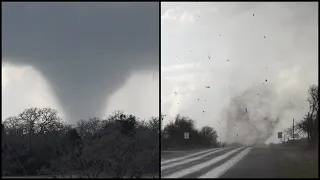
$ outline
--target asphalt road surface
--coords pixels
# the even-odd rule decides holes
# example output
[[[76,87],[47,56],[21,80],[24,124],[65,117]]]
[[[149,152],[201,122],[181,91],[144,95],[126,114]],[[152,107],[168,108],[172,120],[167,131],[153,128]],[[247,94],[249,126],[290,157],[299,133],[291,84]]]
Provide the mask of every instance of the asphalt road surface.
[[[305,167],[306,165],[302,163],[302,159],[307,159],[305,158],[299,159],[301,152],[295,149],[279,149],[250,147],[234,147],[232,148],[220,148],[197,151],[189,151],[166,152],[161,154],[161,178],[281,178],[304,177],[309,177],[311,176],[306,176],[307,170],[297,169],[297,167]],[[319,176],[314,174],[310,177]]]

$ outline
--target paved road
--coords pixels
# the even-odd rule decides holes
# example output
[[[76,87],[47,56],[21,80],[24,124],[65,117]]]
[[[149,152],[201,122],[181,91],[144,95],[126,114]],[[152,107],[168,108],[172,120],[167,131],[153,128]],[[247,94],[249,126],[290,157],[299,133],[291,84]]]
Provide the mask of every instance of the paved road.
[[[244,157],[249,153],[252,148],[241,147],[239,148],[218,148],[206,150],[195,152],[188,154],[184,153],[184,156],[178,156],[178,153],[172,153],[177,155],[175,157],[171,156],[172,158],[169,159],[165,157],[161,158],[165,160],[161,161],[161,177],[164,178],[215,178],[219,177],[226,171]]]
[[[291,173],[297,165],[301,167],[303,166],[296,157],[298,151],[293,149],[276,149],[252,147],[242,147],[238,148],[221,148],[205,150],[194,152],[182,152],[162,153],[161,170],[161,178],[277,178],[298,177]],[[298,175],[305,174],[302,170]],[[292,164],[296,162],[299,164]]]

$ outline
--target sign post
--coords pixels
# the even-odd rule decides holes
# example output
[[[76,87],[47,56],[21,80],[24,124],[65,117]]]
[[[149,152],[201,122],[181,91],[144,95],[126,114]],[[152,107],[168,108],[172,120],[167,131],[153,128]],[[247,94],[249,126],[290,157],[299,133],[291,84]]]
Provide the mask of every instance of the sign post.
[[[185,140],[189,139],[189,132],[185,132],[184,135],[184,139],[187,139]]]
[[[282,138],[282,132],[278,132],[278,137],[280,140],[281,142]]]
[[[185,140],[186,146],[187,148],[188,145],[187,141],[189,138],[189,132],[184,132],[184,138],[186,141]]]

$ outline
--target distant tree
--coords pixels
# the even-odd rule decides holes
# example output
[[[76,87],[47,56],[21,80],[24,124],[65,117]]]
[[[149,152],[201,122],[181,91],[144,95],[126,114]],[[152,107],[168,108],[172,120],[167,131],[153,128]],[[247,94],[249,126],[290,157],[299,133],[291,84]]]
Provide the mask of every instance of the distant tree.
[[[137,177],[141,177],[146,174],[157,174],[159,171],[159,138],[158,133],[159,123],[159,119],[153,117],[147,121],[141,121],[133,115],[126,115],[121,111],[117,111],[104,120],[94,117],[87,120],[81,120],[75,125],[68,124],[62,121],[56,110],[45,108],[31,108],[25,110],[17,116],[7,118],[3,123],[2,150],[2,174],[17,175],[30,175],[43,174],[67,177],[73,174],[79,177],[96,178],[100,175],[110,177],[121,178],[125,176]]]
[[[319,133],[318,132],[318,127],[319,111],[319,107],[318,86],[316,85],[312,85],[311,87],[310,85],[308,92],[308,96],[307,100],[309,103],[309,112],[304,116],[300,122],[298,122],[296,126],[298,130],[299,130],[306,133],[308,137],[308,141],[311,146],[315,146],[318,140]]]
[[[148,128],[152,130],[151,131],[158,133],[160,128],[159,118],[157,117],[151,117],[147,123]]]
[[[211,146],[215,145],[215,146],[219,145],[217,143],[217,133],[212,127],[208,126],[203,126],[205,127],[202,127],[199,133],[200,133],[201,137],[203,140],[205,145],[207,146]]]
[[[194,120],[188,117],[184,116],[182,116],[178,114],[175,118],[174,121],[171,121],[165,126],[163,131],[166,136],[167,137],[163,136],[161,138],[161,148],[180,147],[186,148],[195,147],[200,147],[217,145],[217,134],[215,130],[211,127],[208,126],[204,127],[200,130],[196,129]],[[184,139],[184,135],[185,131],[189,133],[189,139],[187,140]]]
[[[85,140],[90,139],[97,135],[97,134],[100,130],[102,125],[102,123],[101,119],[97,117],[92,117],[94,118],[89,118],[89,120],[81,120],[76,123],[76,128],[80,136]]]

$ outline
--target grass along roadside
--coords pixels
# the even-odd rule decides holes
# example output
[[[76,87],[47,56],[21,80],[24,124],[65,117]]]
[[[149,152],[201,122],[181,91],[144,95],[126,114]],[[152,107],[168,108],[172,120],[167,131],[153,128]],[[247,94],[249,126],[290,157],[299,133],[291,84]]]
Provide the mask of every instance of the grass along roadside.
[[[292,178],[318,178],[318,151],[316,150],[294,150],[290,151],[282,151],[281,155],[282,159],[280,162],[280,167],[285,176],[285,177]]]

